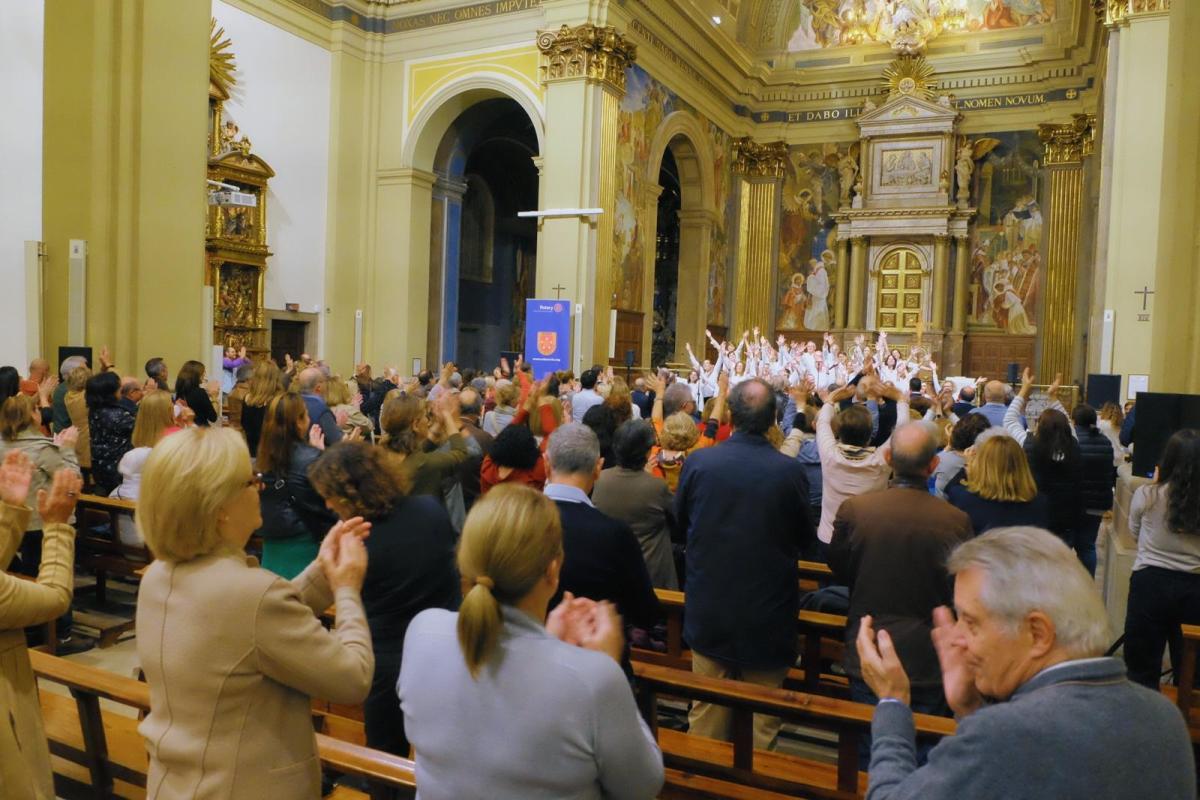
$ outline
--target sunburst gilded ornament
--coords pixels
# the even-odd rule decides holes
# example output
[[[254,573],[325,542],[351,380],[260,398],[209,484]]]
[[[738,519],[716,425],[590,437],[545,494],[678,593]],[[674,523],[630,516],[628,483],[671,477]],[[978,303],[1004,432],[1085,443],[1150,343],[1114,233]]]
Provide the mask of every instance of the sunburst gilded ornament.
[[[904,55],[895,59],[884,71],[885,84],[889,91],[889,100],[899,96],[910,96],[925,100],[933,100],[935,93],[936,81],[933,80],[934,69],[927,62],[923,56]]]
[[[236,85],[236,72],[237,68],[234,55],[231,50],[232,44],[230,39],[225,37],[224,28],[218,28],[216,19],[211,17],[210,32],[210,80],[218,85],[227,93]]]

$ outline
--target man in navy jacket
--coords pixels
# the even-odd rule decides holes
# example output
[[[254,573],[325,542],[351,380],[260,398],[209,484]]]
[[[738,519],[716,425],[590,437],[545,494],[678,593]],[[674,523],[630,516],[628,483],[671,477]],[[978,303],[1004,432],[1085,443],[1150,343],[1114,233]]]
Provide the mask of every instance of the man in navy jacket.
[[[676,516],[686,535],[685,637],[693,651],[693,672],[710,676],[737,679],[779,688],[795,658],[798,599],[797,557],[802,547],[815,542],[816,532],[809,515],[808,484],[802,464],[777,452],[764,436],[776,420],[776,398],[770,386],[759,378],[739,383],[728,396],[734,434],[722,444],[693,452],[686,461],[676,495]],[[730,710],[706,703],[695,703],[688,718],[692,734],[726,740],[730,737]],[[778,735],[779,719],[755,715],[755,747],[767,749]]]

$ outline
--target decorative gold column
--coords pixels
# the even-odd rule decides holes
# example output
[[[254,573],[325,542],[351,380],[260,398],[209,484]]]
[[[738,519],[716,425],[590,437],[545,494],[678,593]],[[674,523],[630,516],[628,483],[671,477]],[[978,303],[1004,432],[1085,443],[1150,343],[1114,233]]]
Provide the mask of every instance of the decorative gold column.
[[[833,326],[837,329],[845,329],[847,325],[847,301],[849,290],[849,241],[839,235],[837,255],[837,264],[835,282],[835,302]]]
[[[757,143],[746,137],[734,141],[733,158],[734,173],[738,176],[739,207],[736,296],[734,318],[730,331],[746,330],[758,326],[765,331],[774,329],[773,307],[774,269],[776,253],[776,234],[782,179],[786,163],[787,149],[785,142]]]
[[[593,324],[584,326],[583,341],[575,343],[574,352],[590,363],[608,363],[611,314],[614,294],[614,233],[617,180],[617,139],[620,102],[625,92],[625,69],[636,59],[636,48],[614,28],[587,24],[539,33],[537,44],[542,54],[541,77],[547,88],[547,139],[556,141],[545,153],[548,176],[543,200],[548,207],[598,207],[604,210],[591,224],[586,218],[543,221],[539,252],[562,253],[564,259],[579,258],[572,275],[564,276],[567,289],[584,308],[584,319],[591,315]],[[549,286],[550,270],[538,270],[538,286]],[[585,176],[592,173],[593,165],[598,163],[598,179],[592,184]],[[555,116],[556,103],[568,116]],[[581,126],[583,130],[583,147],[578,146]],[[598,130],[598,136],[587,135],[588,130]]]
[[[850,238],[850,271],[849,304],[847,316],[848,328],[854,330],[864,330],[864,320],[866,305],[866,238],[861,236],[855,236]]]
[[[1083,178],[1082,159],[1093,152],[1095,116],[1090,114],[1074,114],[1072,123],[1039,125],[1039,136],[1045,147],[1045,161],[1049,174],[1049,220],[1046,252],[1047,262],[1045,281],[1041,373],[1048,380],[1060,372],[1068,382],[1079,376],[1073,374],[1076,321],[1075,317],[1080,227],[1083,210]]]
[[[955,272],[953,306],[952,333],[963,334],[966,330],[966,311],[969,292],[969,272],[968,268],[969,238],[965,235],[955,237]]]
[[[931,324],[933,329],[939,331],[945,331],[946,305],[946,294],[949,264],[949,239],[947,235],[937,234],[935,238],[932,277],[932,299]]]

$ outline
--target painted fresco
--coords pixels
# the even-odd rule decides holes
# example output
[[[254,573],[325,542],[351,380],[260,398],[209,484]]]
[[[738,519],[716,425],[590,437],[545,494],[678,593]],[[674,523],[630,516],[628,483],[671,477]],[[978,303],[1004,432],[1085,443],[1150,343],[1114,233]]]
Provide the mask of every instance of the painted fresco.
[[[626,93],[620,104],[617,147],[618,179],[614,233],[615,239],[613,271],[613,283],[617,307],[626,310],[643,311],[644,268],[646,263],[646,248],[654,248],[654,242],[646,241],[642,223],[638,216],[639,200],[646,190],[646,165],[651,156],[649,147],[662,121],[671,113],[680,110],[693,114],[708,133],[714,155],[715,191],[718,220],[714,226],[710,250],[709,322],[724,325],[729,256],[728,232],[731,228],[732,203],[729,172],[731,140],[728,135],[668,88],[634,64],[626,69]]]
[[[976,163],[971,203],[979,210],[971,234],[968,323],[970,327],[1002,331],[1019,335],[1036,334],[1037,306],[1042,276],[1043,213],[1038,200],[1041,188],[1043,148],[1035,131],[1019,131],[985,135],[975,141],[975,153],[987,152]]]
[[[837,162],[853,149],[853,155],[857,155],[858,142],[791,147],[782,192],[779,257],[777,263],[775,328],[779,330],[799,330],[824,331],[833,326],[832,307],[835,288],[837,241],[837,229],[833,218],[837,211],[841,192]]]
[[[862,15],[866,42],[887,42],[889,33],[886,12],[890,10],[894,26],[905,20],[920,20],[926,17],[927,0],[800,0],[792,5],[787,29],[791,31],[784,46],[790,51],[805,51],[856,43],[849,33],[856,11]],[[1000,30],[1054,22],[1058,0],[966,0],[966,31]],[[955,35],[948,31],[943,35]]]

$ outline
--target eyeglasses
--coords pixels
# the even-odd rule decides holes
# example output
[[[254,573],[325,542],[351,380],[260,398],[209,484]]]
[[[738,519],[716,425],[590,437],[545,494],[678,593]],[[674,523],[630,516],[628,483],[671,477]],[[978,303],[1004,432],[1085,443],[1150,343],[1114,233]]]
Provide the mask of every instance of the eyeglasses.
[[[254,487],[256,491],[260,492],[264,489],[265,485],[262,473],[256,473],[244,484],[244,488]]]

